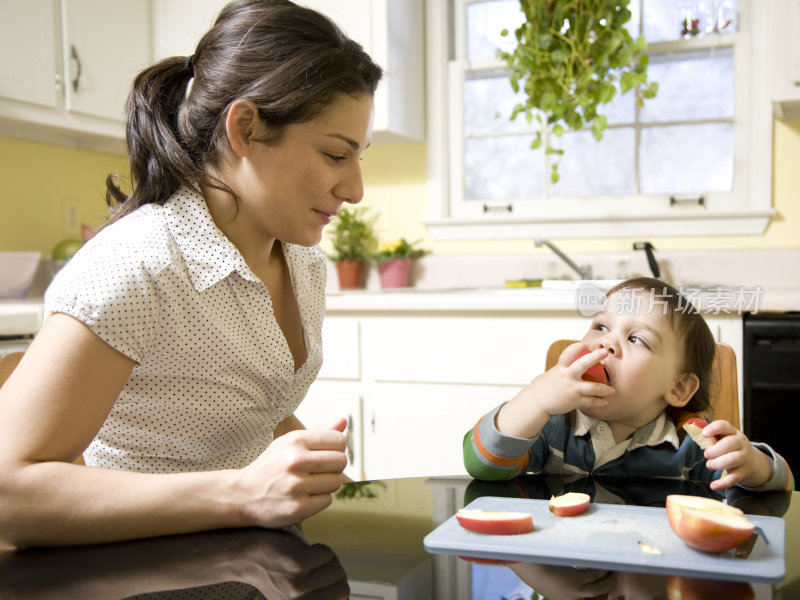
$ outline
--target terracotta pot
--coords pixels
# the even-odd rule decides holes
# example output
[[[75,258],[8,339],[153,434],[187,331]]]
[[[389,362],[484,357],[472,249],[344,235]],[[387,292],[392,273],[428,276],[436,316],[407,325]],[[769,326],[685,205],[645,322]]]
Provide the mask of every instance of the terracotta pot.
[[[391,288],[408,287],[411,262],[410,258],[399,258],[386,261],[378,265],[379,274],[382,288]]]
[[[363,279],[364,261],[339,261],[335,263],[337,270],[339,282],[339,287],[341,290],[358,289],[363,287],[362,281]]]

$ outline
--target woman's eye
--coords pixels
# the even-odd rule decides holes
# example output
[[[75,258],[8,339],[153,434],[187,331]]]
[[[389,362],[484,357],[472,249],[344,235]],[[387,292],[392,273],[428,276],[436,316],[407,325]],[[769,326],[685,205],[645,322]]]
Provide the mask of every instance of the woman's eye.
[[[334,163],[339,163],[343,161],[347,158],[346,156],[331,154],[326,153],[326,156],[331,159]]]

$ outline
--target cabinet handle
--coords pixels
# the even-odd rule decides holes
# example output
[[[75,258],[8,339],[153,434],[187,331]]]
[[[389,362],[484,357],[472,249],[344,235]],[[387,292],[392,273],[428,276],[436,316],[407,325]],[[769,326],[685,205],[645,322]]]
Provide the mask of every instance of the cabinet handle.
[[[77,69],[75,77],[72,80],[72,87],[74,92],[78,92],[79,83],[81,75],[82,69],[82,65],[75,45],[73,44],[71,47],[71,58],[75,60]]]
[[[353,439],[352,435],[353,427],[353,423],[352,416],[348,414],[347,421],[347,430],[346,439],[347,455],[349,464],[352,465],[354,460]]]

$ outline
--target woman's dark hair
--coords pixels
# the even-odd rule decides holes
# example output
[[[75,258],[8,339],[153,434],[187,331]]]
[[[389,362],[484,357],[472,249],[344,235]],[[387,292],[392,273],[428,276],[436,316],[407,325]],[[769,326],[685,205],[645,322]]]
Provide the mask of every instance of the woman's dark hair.
[[[682,412],[704,412],[709,410],[712,365],[716,352],[716,342],[705,320],[698,310],[680,291],[660,280],[647,277],[639,277],[622,282],[608,291],[607,296],[626,290],[640,290],[650,293],[653,297],[652,310],[662,310],[669,316],[674,332],[683,343],[684,353],[683,371],[694,373],[699,378],[699,386],[697,391],[685,406],[681,408],[669,406],[666,413],[674,420]]]
[[[135,78],[126,106],[127,119],[126,132],[132,191],[129,195],[122,191],[113,174],[107,178],[106,202],[113,211],[109,223],[145,204],[163,203],[182,185],[196,186],[200,182],[228,191],[235,198],[234,192],[207,174],[207,168],[216,165],[228,146],[225,128],[226,113],[236,100],[249,99],[258,107],[260,117],[270,129],[270,137],[259,141],[277,144],[286,126],[314,119],[342,93],[353,97],[374,94],[383,72],[358,44],[349,38],[324,15],[286,0],[234,0],[223,8],[214,25],[200,40],[193,56],[167,58],[146,69]]]

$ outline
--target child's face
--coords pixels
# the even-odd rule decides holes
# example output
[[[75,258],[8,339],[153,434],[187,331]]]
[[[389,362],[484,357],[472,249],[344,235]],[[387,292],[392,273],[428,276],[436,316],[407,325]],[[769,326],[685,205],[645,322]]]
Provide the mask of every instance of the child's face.
[[[641,427],[655,418],[673,401],[669,394],[682,375],[683,345],[673,329],[666,307],[648,291],[623,289],[608,297],[603,311],[597,314],[583,339],[593,350],[601,347],[609,350],[609,357],[604,361],[609,377],[609,384],[616,390],[606,407],[582,410],[589,416],[609,422],[619,422],[634,428]]]

